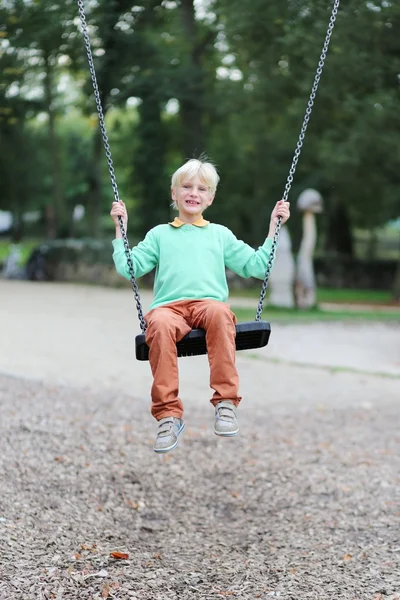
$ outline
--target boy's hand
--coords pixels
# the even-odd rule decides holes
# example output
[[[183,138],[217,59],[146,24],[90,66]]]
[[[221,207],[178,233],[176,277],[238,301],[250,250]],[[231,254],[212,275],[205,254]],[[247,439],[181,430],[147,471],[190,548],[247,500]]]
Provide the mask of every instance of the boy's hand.
[[[128,217],[126,208],[124,203],[121,201],[119,202],[113,202],[112,207],[110,213],[112,220],[117,228],[119,228],[119,224],[118,217],[122,217],[123,223],[126,231],[128,221]]]
[[[280,200],[276,204],[271,214],[270,226],[268,236],[268,238],[273,238],[274,236],[277,223],[279,217],[282,217],[282,225],[289,219],[290,215],[290,203],[286,201]]]
[[[276,204],[272,212],[271,217],[271,225],[276,226],[279,217],[282,217],[282,225],[289,219],[290,215],[290,204],[288,201],[280,200]]]

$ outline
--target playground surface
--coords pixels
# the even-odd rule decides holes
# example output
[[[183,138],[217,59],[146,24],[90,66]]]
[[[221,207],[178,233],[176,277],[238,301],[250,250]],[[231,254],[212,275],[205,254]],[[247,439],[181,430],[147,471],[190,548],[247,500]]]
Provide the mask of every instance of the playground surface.
[[[237,438],[225,440],[214,436],[206,356],[180,359],[181,390],[187,427],[176,450],[161,458],[151,451],[156,426],[149,413],[150,365],[134,360],[134,338],[139,330],[131,291],[59,284],[0,281],[0,600],[95,600],[103,598],[153,600],[215,599],[219,598],[321,600],[400,600],[399,472],[400,330],[399,323],[322,323],[273,326],[268,348],[237,354],[243,400],[239,412],[241,431]],[[127,554],[129,558],[113,558],[112,552]],[[146,310],[150,295],[141,295]]]

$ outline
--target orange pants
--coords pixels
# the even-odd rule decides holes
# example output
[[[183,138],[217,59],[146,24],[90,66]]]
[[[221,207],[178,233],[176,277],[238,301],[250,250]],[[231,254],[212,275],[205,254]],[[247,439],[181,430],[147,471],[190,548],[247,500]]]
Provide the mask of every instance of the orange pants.
[[[235,331],[236,318],[226,303],[213,300],[183,300],[152,309],[145,317],[147,326],[146,341],[150,349],[149,360],[154,380],[151,391],[152,402],[151,413],[158,420],[168,416],[181,417],[183,413],[183,404],[178,395],[179,391],[178,364],[176,345],[191,329],[200,328],[205,329],[210,369],[210,387],[215,390],[211,402],[214,405],[223,400],[231,400],[237,406],[242,398],[238,394],[239,379],[235,363],[236,354],[235,341]]]

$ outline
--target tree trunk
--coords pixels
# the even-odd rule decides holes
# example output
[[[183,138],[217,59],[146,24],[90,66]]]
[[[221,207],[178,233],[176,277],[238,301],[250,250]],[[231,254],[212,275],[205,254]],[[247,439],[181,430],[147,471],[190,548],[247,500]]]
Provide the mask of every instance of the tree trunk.
[[[372,227],[369,232],[369,239],[366,246],[366,258],[369,260],[375,260],[377,255],[378,242],[378,238],[376,228]]]
[[[57,222],[55,214],[54,206],[52,204],[48,204],[45,208],[44,214],[46,223],[46,227],[47,237],[50,239],[55,239],[57,236]]]
[[[332,251],[344,256],[353,257],[354,255],[354,248],[350,217],[345,203],[333,197],[327,201],[328,211],[328,227],[326,241],[326,248],[328,251]]]
[[[103,152],[103,146],[100,128],[98,128],[94,136],[93,143],[93,149],[90,174],[88,179],[89,187],[88,199],[86,209],[87,207],[88,236],[95,238],[99,238],[101,231],[100,221],[101,219],[102,195],[102,187],[101,164]]]
[[[20,175],[18,167],[20,159],[18,155],[19,144],[17,144],[16,135],[12,136],[10,131],[10,134],[1,139],[0,142],[4,142],[4,147],[8,149],[8,161],[5,172],[6,176],[5,181],[2,182],[4,187],[4,194],[8,199],[9,205],[12,212],[12,237],[17,236],[19,231],[22,231],[23,219],[23,197],[20,192]],[[20,136],[23,140],[23,129]]]
[[[393,291],[394,300],[400,303],[400,257],[397,266],[394,282]]]
[[[199,40],[199,34],[195,15],[194,0],[181,0],[180,8],[188,52],[188,61],[184,75],[182,93],[178,98],[180,102],[180,115],[183,128],[183,150],[186,158],[197,156],[206,151],[206,137],[204,123],[205,111],[205,94],[204,71],[202,63],[208,40]]]
[[[139,198],[136,222],[132,224],[138,234],[142,235],[154,226],[167,221],[170,214],[169,204],[171,203],[168,185],[165,175],[166,136],[161,113],[161,101],[149,90],[142,94],[142,102],[138,109],[140,118],[136,134],[140,140],[139,148],[135,160],[135,177],[139,185]]]
[[[62,186],[62,173],[59,148],[55,124],[55,113],[53,105],[53,88],[51,59],[49,55],[45,55],[45,75],[44,84],[46,108],[48,116],[49,145],[50,147],[50,159],[52,170],[52,206],[48,206],[46,211],[47,225],[47,234],[50,239],[54,239],[66,224],[65,203]]]

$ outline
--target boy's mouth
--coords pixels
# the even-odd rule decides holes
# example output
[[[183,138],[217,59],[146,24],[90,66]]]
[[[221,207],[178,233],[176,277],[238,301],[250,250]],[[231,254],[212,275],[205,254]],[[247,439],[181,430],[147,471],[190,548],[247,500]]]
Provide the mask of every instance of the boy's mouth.
[[[191,205],[196,206],[200,204],[198,201],[190,200],[186,200],[186,204],[187,204]]]

